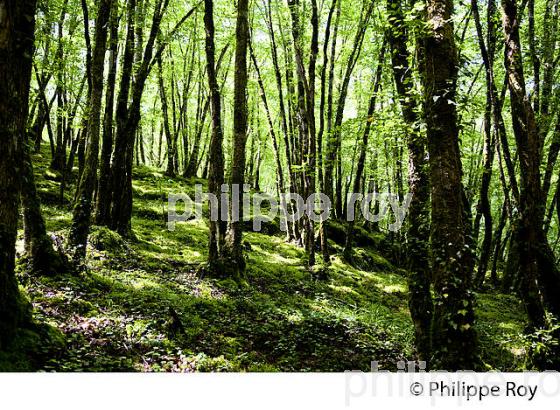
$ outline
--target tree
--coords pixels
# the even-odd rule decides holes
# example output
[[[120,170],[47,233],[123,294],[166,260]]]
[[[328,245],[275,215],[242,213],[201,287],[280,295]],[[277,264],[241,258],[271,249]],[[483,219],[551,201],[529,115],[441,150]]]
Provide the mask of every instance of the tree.
[[[488,42],[485,42],[478,7],[478,2],[474,0],[470,3],[475,23],[480,50],[485,70],[486,78],[486,105],[484,115],[484,128],[483,165],[479,201],[477,205],[477,215],[475,219],[474,234],[474,238],[478,237],[480,218],[484,216],[484,235],[478,267],[477,278],[476,282],[479,286],[483,283],[486,273],[491,252],[492,236],[492,218],[491,207],[489,197],[489,190],[492,174],[492,166],[494,158],[494,152],[496,132],[493,132],[492,121],[494,106],[497,102],[496,90],[494,80],[494,70],[493,66],[494,60],[496,36],[496,29],[493,17],[493,11],[495,8],[494,0],[491,0],[488,5]]]
[[[169,0],[159,0],[155,1],[150,31],[142,54],[138,48],[141,44],[137,40],[136,56],[137,68],[132,79],[132,67],[134,60],[134,26],[135,0],[129,1],[127,35],[121,75],[121,87],[118,98],[117,107],[117,131],[112,156],[111,179],[111,205],[109,227],[124,236],[129,236],[131,232],[132,202],[132,169],[136,136],[141,117],[141,103],[147,79],[153,67],[164,51],[168,43],[164,40],[156,46],[156,40],[160,31],[161,22],[169,5]],[[188,18],[193,14],[197,7],[196,5],[182,17],[168,34],[166,38],[171,38]]]
[[[92,58],[91,73],[92,84],[88,108],[88,132],[89,140],[86,152],[85,166],[80,178],[76,197],[76,201],[73,211],[73,217],[68,240],[68,244],[73,254],[74,260],[78,263],[85,258],[87,239],[89,233],[93,203],[93,197],[97,176],[99,148],[99,140],[101,124],[101,103],[103,91],[104,69],[107,38],[107,30],[111,9],[112,0],[101,0],[99,7],[96,22],[94,46]]]
[[[16,329],[27,319],[28,309],[20,298],[17,282],[14,274],[19,201],[21,182],[21,160],[27,121],[34,38],[36,0],[0,0],[0,178],[2,185],[0,192],[0,349],[6,347],[14,337]]]
[[[118,15],[118,0],[113,0],[109,24],[110,25],[109,52],[109,67],[105,97],[105,109],[103,123],[101,162],[98,185],[95,216],[97,225],[106,225],[108,222],[110,207],[110,193],[109,189],[111,165],[111,155],[113,147],[114,123],[113,125],[117,66],[119,20]]]
[[[519,253],[519,267],[522,283],[520,288],[526,307],[531,326],[535,328],[541,328],[547,326],[543,301],[555,316],[560,317],[560,303],[557,296],[560,291],[560,273],[556,266],[553,254],[543,229],[543,225],[546,203],[543,195],[540,174],[541,152],[541,143],[534,111],[527,96],[523,68],[516,0],[502,0],[503,16],[503,27],[505,38],[505,61],[511,105],[512,124],[520,160],[520,180],[519,215],[514,237]]]
[[[432,277],[434,292],[434,312],[431,331],[433,367],[449,370],[472,369],[477,363],[477,336],[474,327],[474,316],[472,287],[471,254],[468,244],[467,227],[470,223],[466,218],[463,198],[462,169],[459,147],[456,104],[456,85],[458,69],[457,51],[454,36],[452,0],[427,0],[426,27],[421,40],[421,71],[424,90],[424,112],[427,128],[431,201]]]
[[[213,0],[204,0],[205,9],[204,20],[206,32],[205,41],[206,69],[209,88],[209,94],[211,110],[212,127],[209,151],[208,189],[210,194],[214,194],[218,201],[214,207],[216,211],[216,215],[221,216],[221,186],[224,181],[223,134],[221,119],[221,107],[219,87],[217,81],[215,61],[215,55],[213,5]],[[222,270],[221,262],[225,235],[223,222],[211,217],[209,224],[209,245],[208,262],[211,270]]]
[[[242,198],[244,194],[246,159],[246,147],[248,127],[247,84],[248,79],[247,70],[247,54],[249,38],[249,21],[248,0],[238,0],[237,7],[236,38],[235,61],[234,88],[233,153],[231,164],[231,187],[237,186],[238,195],[234,195],[230,189],[231,207],[230,205],[231,214],[228,238],[228,253],[234,269],[239,272],[245,270],[245,262],[242,249],[243,205]],[[238,215],[234,216],[237,211]]]
[[[312,14],[311,19],[312,31],[310,53],[308,71],[305,70],[302,46],[302,37],[300,19],[299,0],[287,0],[292,23],[292,30],[293,50],[297,79],[297,121],[299,142],[297,141],[299,152],[297,157],[302,170],[301,179],[301,192],[303,198],[308,198],[315,193],[315,159],[316,155],[315,110],[315,68],[318,49],[318,13],[316,1],[312,0]],[[313,266],[315,262],[315,240],[313,220],[306,213],[303,217],[304,246],[307,252],[309,266]]]
[[[354,38],[350,55],[347,62],[338,100],[334,124],[328,129],[329,137],[327,144],[324,163],[325,167],[324,178],[325,194],[333,199],[333,174],[335,169],[338,170],[335,193],[335,213],[338,218],[342,217],[343,202],[342,199],[342,177],[340,153],[341,145],[341,130],[348,91],[352,74],[355,68],[358,59],[360,55],[365,34],[374,8],[375,2],[369,0],[364,2],[357,30]]]
[[[420,128],[420,120],[416,101],[413,94],[413,77],[409,62],[410,56],[407,48],[408,32],[405,23],[401,0],[388,0],[387,4],[388,16],[390,27],[388,33],[393,69],[393,76],[402,114],[407,127],[408,137],[407,143],[409,154],[408,177],[409,192],[412,196],[408,215],[407,248],[407,267],[409,271],[408,283],[409,291],[409,307],[414,325],[417,351],[421,360],[429,360],[431,353],[431,336],[430,332],[433,310],[433,303],[430,291],[429,232],[429,202],[430,196],[426,154],[425,137]]]
[[[21,202],[23,211],[25,250],[31,270],[35,273],[48,275],[62,272],[68,268],[66,257],[61,251],[53,249],[53,242],[47,233],[45,221],[42,214],[40,201],[35,184],[34,171],[30,151],[30,140],[28,137],[29,133],[25,133],[26,138],[22,145],[23,166],[22,173]]]
[[[362,179],[365,167],[369,136],[371,129],[371,124],[373,120],[377,98],[381,84],[385,56],[386,42],[384,39],[379,56],[373,86],[372,96],[370,98],[365,127],[362,136],[360,147],[360,151],[353,184],[353,193],[359,193],[362,191]],[[357,204],[354,203],[354,218],[348,222],[346,233],[345,244],[343,251],[344,258],[348,261],[352,261],[352,246],[356,213]]]

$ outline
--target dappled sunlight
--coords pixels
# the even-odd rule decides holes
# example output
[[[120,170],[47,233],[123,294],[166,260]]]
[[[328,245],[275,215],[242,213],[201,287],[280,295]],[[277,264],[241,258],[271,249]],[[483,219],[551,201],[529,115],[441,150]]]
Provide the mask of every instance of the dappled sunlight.
[[[405,272],[395,267],[373,248],[355,247],[355,264],[349,264],[335,253],[323,279],[305,267],[305,251],[300,247],[286,242],[282,231],[276,235],[248,232],[244,235],[248,268],[240,281],[207,277],[198,272],[207,259],[208,228],[206,220],[177,223],[175,231],[168,231],[163,217],[167,205],[160,194],[180,189],[191,190],[196,180],[170,179],[146,166],[135,170],[139,179],[134,182],[135,212],[132,222],[134,238],[123,238],[105,228],[93,227],[89,249],[88,273],[85,277],[31,278],[24,287],[41,318],[58,328],[69,342],[67,350],[45,365],[45,370],[99,370],[174,371],[292,371],[368,369],[371,360],[380,360],[382,368],[392,368],[397,360],[414,358],[413,331],[407,304],[408,297]],[[498,302],[481,294],[478,318],[482,342],[490,359],[499,347],[521,364],[526,353],[520,338],[522,322],[511,298]],[[49,229],[61,227],[71,219],[70,210],[50,205],[44,207]],[[506,366],[502,360],[494,366]]]

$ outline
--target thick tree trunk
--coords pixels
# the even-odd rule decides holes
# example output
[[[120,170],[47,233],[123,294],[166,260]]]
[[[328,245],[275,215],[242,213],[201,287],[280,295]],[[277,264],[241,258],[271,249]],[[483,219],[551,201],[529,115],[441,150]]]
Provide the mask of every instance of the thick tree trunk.
[[[129,236],[131,232],[132,202],[132,170],[134,155],[134,149],[137,129],[140,121],[140,106],[146,80],[154,63],[152,57],[154,53],[154,46],[163,16],[170,0],[158,0],[154,6],[151,30],[145,46],[141,63],[134,75],[134,80],[131,93],[131,103],[125,111],[121,111],[119,117],[119,107],[116,118],[121,120],[121,126],[117,128],[117,133],[112,165],[112,189],[111,222],[110,227],[115,230],[123,236]],[[163,51],[162,45],[156,50],[156,61]],[[127,40],[133,41],[134,34],[130,29],[127,35]],[[125,63],[129,62],[125,54]]]
[[[107,225],[113,230],[117,230],[117,215],[119,211],[120,202],[116,203],[121,193],[125,188],[126,171],[127,139],[126,126],[128,115],[128,106],[132,77],[132,73],[134,58],[134,49],[135,17],[136,0],[130,0],[127,4],[127,31],[122,61],[121,76],[119,88],[119,93],[117,97],[116,118],[116,129],[115,142],[112,154],[109,188],[110,193],[107,198],[107,203],[103,205],[108,208],[108,221]]]
[[[456,87],[458,59],[452,22],[453,0],[428,0],[426,15],[427,26],[421,47],[421,66],[424,95],[428,142],[432,212],[432,251],[433,263],[432,270],[435,299],[432,326],[432,364],[434,368],[450,370],[471,369],[477,365],[477,336],[474,327],[474,316],[472,286],[472,273],[469,269],[471,251],[468,247],[466,215],[463,202],[462,170],[459,147],[456,105]]]
[[[413,77],[409,65],[410,55],[407,48],[408,37],[405,24],[401,0],[388,0],[387,6],[389,14],[389,21],[391,26],[388,32],[390,45],[394,79],[404,120],[409,128],[407,144],[409,153],[408,174],[409,192],[412,196],[408,215],[407,248],[407,264],[409,272],[408,282],[409,292],[409,307],[415,331],[416,347],[420,360],[429,360],[431,353],[431,337],[430,332],[433,309],[433,303],[430,291],[429,232],[429,203],[430,195],[425,144],[425,140],[420,129],[420,119],[417,113],[417,107],[412,94],[413,90]]]
[[[32,162],[30,152],[30,140],[26,140],[22,147],[23,163],[22,176],[21,199],[23,214],[25,247],[26,255],[29,260],[31,269],[35,273],[46,275],[60,273],[68,267],[66,263],[65,256],[61,254],[53,249],[53,242],[47,233],[44,219],[41,212],[41,206],[39,197],[36,189]]]
[[[555,264],[554,256],[543,229],[543,225],[546,202],[543,195],[540,176],[541,150],[541,141],[533,109],[527,97],[523,70],[516,0],[502,0],[504,33],[506,51],[505,60],[511,104],[512,123],[520,160],[521,185],[519,203],[520,213],[515,235],[519,252],[519,266],[522,283],[520,289],[525,302],[532,327],[538,328],[545,325],[545,318],[542,300],[554,315],[560,317],[560,274]]]
[[[2,189],[0,189],[0,349],[4,349],[12,341],[18,327],[28,319],[28,310],[20,298],[17,281],[14,275],[19,202],[21,181],[21,157],[27,120],[33,49],[36,5],[36,0],[0,0],[0,178]]]

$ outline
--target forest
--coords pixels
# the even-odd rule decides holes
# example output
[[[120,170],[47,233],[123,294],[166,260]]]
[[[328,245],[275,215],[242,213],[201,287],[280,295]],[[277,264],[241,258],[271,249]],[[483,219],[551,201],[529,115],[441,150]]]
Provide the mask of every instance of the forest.
[[[414,362],[431,370],[524,371],[560,370],[560,108],[560,0],[0,0],[0,371],[253,372],[315,372],[368,371],[375,360],[381,369],[396,371],[400,361]],[[206,195],[200,206],[201,217],[186,216],[189,200],[201,189]]]

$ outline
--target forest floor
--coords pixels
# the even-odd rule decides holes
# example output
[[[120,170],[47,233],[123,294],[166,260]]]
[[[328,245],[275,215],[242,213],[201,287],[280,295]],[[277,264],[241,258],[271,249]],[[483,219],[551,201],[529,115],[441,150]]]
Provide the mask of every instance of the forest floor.
[[[26,273],[24,263],[17,265],[21,288],[33,304],[36,321],[50,324],[50,333],[60,340],[57,349],[49,348],[39,357],[28,356],[31,332],[20,335],[19,348],[10,353],[0,353],[0,370],[87,371],[318,371],[370,370],[370,361],[379,361],[381,369],[396,370],[397,360],[413,360],[413,331],[407,307],[406,272],[394,266],[379,251],[382,235],[361,232],[372,242],[367,246],[356,248],[353,267],[335,255],[325,277],[304,267],[302,249],[285,241],[282,234],[246,233],[245,238],[248,259],[246,274],[241,281],[215,279],[198,274],[198,266],[206,258],[207,228],[203,221],[178,223],[174,231],[166,230],[167,194],[181,192],[193,193],[195,183],[206,183],[201,180],[165,177],[159,170],[138,166],[134,172],[134,211],[132,225],[135,238],[127,241],[105,228],[93,227],[88,251],[87,272],[79,275],[66,274],[53,277],[39,277]],[[488,369],[515,371],[525,368],[527,342],[522,335],[525,318],[519,300],[512,296],[493,293],[477,293],[477,328],[479,332],[482,358]],[[61,205],[57,177],[47,170],[50,155],[44,151],[34,157],[37,183],[49,232],[64,237],[71,222],[70,200],[73,186],[65,196],[66,205]],[[341,251],[340,245],[332,241],[332,249]],[[22,251],[22,231],[18,251]]]

